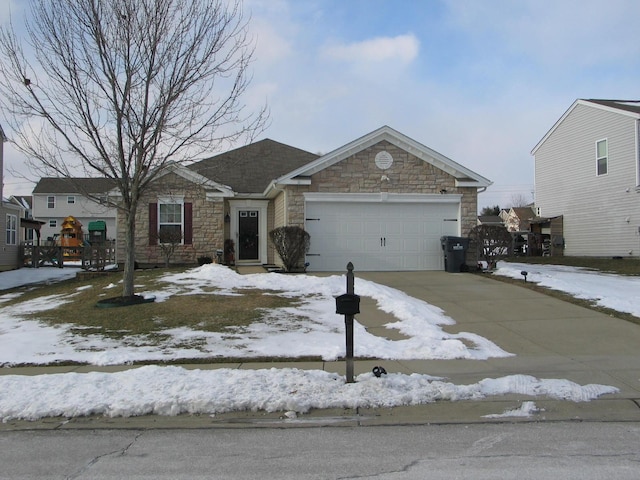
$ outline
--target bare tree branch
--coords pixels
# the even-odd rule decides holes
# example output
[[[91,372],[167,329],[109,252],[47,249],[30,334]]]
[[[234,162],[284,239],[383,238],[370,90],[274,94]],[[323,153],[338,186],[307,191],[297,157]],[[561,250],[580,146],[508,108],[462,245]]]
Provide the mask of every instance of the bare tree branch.
[[[255,112],[247,112],[241,98],[251,82],[248,70],[254,51],[240,0],[84,0],[32,0],[26,39],[19,39],[11,26],[0,28],[0,52],[4,67],[0,75],[0,87],[4,92],[0,103],[17,148],[28,156],[32,170],[38,175],[55,177],[103,176],[114,180],[120,197],[118,207],[127,221],[124,296],[133,294],[133,241],[135,234],[135,214],[140,198],[151,182],[171,164],[188,160],[243,140],[249,141],[265,127],[268,116],[266,106]]]

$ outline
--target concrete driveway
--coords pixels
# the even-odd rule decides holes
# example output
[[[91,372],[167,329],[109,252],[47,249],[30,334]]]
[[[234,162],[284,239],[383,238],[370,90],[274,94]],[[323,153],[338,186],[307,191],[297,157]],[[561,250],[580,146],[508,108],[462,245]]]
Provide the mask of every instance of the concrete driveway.
[[[516,356],[483,360],[427,360],[382,362],[387,370],[409,373],[425,373],[445,377],[455,384],[473,383],[488,377],[493,378],[515,374],[524,374],[542,378],[568,379],[582,385],[599,384],[616,386],[621,392],[607,396],[583,406],[587,410],[597,407],[596,417],[603,420],[607,418],[640,420],[640,326],[515,285],[492,279],[490,275],[458,274],[443,272],[356,272],[355,291],[359,277],[398,289],[443,309],[447,315],[456,321],[455,325],[443,328],[450,333],[470,332],[483,336]],[[375,330],[389,320],[369,309],[365,302],[363,311],[357,320]]]
[[[383,365],[388,372],[427,374],[442,377],[457,385],[473,384],[483,379],[519,374],[545,379],[567,379],[582,385],[597,384],[613,386],[619,389],[618,393],[603,396],[588,402],[577,403],[540,396],[530,398],[515,394],[476,400],[439,402],[409,407],[326,410],[311,411],[302,422],[290,422],[279,413],[235,412],[214,417],[181,415],[176,417],[145,416],[128,418],[81,417],[62,422],[43,419],[35,428],[67,429],[80,428],[162,428],[247,427],[337,425],[345,426],[533,421],[607,421],[640,422],[640,326],[515,285],[492,279],[490,275],[458,274],[443,272],[356,272],[355,290],[358,294],[358,279],[366,279],[398,289],[443,309],[457,323],[442,328],[452,333],[471,332],[486,338],[514,356],[484,360],[355,360],[355,374],[370,372],[374,365]],[[186,368],[285,368],[322,369],[345,375],[345,361],[285,362],[183,365]],[[383,327],[395,318],[378,310],[373,300],[363,297],[357,320],[373,333],[393,339],[404,338],[397,331]],[[34,375],[48,373],[99,371],[118,371],[132,366],[103,367],[70,365],[66,366],[14,368],[0,373]],[[519,408],[524,400],[533,400],[541,412],[532,417],[491,419],[485,416]],[[0,423],[0,431],[35,427],[33,422]]]

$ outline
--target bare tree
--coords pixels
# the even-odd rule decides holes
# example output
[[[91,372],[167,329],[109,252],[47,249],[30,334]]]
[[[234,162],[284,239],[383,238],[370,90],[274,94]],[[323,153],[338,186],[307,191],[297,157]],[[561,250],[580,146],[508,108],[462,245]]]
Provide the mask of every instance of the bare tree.
[[[20,40],[12,27],[0,29],[0,50],[3,66],[0,76],[0,86],[3,92],[0,101],[17,147],[29,157],[33,172],[40,176],[54,176],[74,179],[81,172],[86,176],[103,176],[114,180],[118,197],[114,203],[125,223],[125,259],[123,296],[134,295],[135,215],[141,197],[151,182],[172,163],[185,161],[243,140],[248,141],[264,129],[268,116],[266,108],[247,113],[241,99],[249,84],[248,68],[254,50],[240,0],[32,0],[26,40]]]
[[[162,229],[153,237],[157,242],[164,257],[166,269],[170,266],[170,261],[183,239],[182,231],[178,228],[176,229],[170,228],[172,229]]]
[[[531,201],[527,195],[520,193],[515,193],[510,196],[511,203],[511,207],[517,208],[520,207],[525,207],[530,205]]]
[[[490,270],[496,267],[497,262],[501,259],[508,257],[511,253],[512,243],[512,237],[508,230],[503,226],[495,225],[478,225],[471,230],[470,235],[475,244],[478,258],[484,260]]]

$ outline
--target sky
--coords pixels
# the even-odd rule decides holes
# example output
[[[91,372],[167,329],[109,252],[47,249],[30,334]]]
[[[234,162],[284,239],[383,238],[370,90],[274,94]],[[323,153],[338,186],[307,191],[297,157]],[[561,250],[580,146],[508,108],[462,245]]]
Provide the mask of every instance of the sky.
[[[563,378],[538,378],[525,373],[485,379],[459,386],[444,378],[424,374],[389,372],[378,378],[371,372],[358,375],[354,384],[346,384],[344,375],[328,370],[343,362],[330,362],[345,355],[344,319],[335,313],[335,295],[344,291],[345,276],[318,277],[306,275],[289,276],[273,273],[241,275],[226,266],[211,264],[163,276],[160,286],[137,285],[138,293],[161,302],[174,295],[204,294],[209,295],[242,294],[243,289],[273,290],[299,300],[298,306],[277,310],[246,328],[214,333],[185,328],[162,330],[163,344],[154,346],[142,336],[124,335],[116,340],[93,334],[80,336],[72,331],[74,325],[49,326],[25,315],[42,313],[73,300],[74,293],[55,296],[47,295],[21,302],[22,290],[4,291],[18,285],[46,281],[52,282],[71,277],[78,269],[39,268],[0,273],[0,366],[8,369],[0,377],[0,421],[19,419],[34,420],[49,416],[70,417],[95,414],[109,416],[208,414],[247,410],[285,413],[285,418],[293,420],[312,409],[388,407],[446,401],[473,400],[510,394],[583,402],[618,392],[617,387],[597,384],[581,385]],[[355,357],[374,356],[380,360],[465,358],[471,361],[514,357],[487,338],[465,332],[450,334],[441,327],[457,323],[439,308],[389,287],[357,278],[356,294],[374,299],[378,308],[395,317],[384,327],[401,331],[407,339],[393,341],[370,333],[354,319]],[[496,274],[518,278],[523,268],[529,270],[529,281],[593,300],[602,306],[640,316],[640,307],[628,299],[636,297],[640,279],[600,273],[571,267],[500,262]],[[233,368],[195,369],[178,366],[149,365],[112,373],[99,371],[22,375],[11,371],[12,364],[43,364],[72,361],[94,365],[129,365],[135,361],[146,362],[218,356],[275,358],[317,355],[328,361],[326,370],[294,368],[243,369]],[[531,399],[507,410],[490,414],[489,418],[544,415]],[[102,294],[106,296],[115,285],[110,284]],[[89,284],[76,289],[94,288]]]
[[[532,149],[577,98],[639,99],[640,57],[640,31],[632,19],[640,18],[640,3],[636,0],[429,0],[418,1],[364,0],[245,0],[245,10],[251,14],[251,32],[256,42],[251,85],[246,98],[249,108],[267,103],[271,113],[270,125],[261,138],[268,138],[315,153],[327,153],[386,124],[494,182],[479,198],[479,207],[497,205],[508,208],[516,198],[533,201],[534,186]],[[5,179],[5,195],[30,193],[32,184],[10,176]],[[0,0],[0,21],[6,21],[10,3],[14,17],[21,10],[24,0]],[[9,169],[18,167],[23,162],[8,144],[4,152]]]

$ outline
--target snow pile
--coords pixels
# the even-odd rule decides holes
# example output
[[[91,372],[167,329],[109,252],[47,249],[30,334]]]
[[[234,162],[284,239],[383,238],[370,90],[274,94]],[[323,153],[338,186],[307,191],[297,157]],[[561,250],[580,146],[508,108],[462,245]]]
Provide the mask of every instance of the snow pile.
[[[496,414],[484,415],[483,418],[502,418],[525,417],[529,417],[537,413],[544,411],[544,409],[540,409],[536,407],[535,403],[530,401],[526,401],[517,409],[512,410],[508,410],[500,414]]]
[[[544,287],[564,292],[577,298],[594,301],[599,306],[634,315],[640,318],[640,303],[637,299],[640,288],[640,276],[625,276],[603,273],[582,268],[556,265],[539,265],[504,262],[498,262],[498,268],[494,274],[512,278],[523,279],[521,271],[528,271],[527,281],[536,283]]]
[[[389,407],[424,404],[440,400],[475,400],[491,395],[518,394],[533,396],[545,395],[550,397],[577,402],[587,401],[602,395],[617,392],[616,388],[598,385],[581,386],[567,380],[543,379],[522,375],[515,375],[494,379],[485,379],[475,384],[458,386],[427,375],[389,374],[377,379],[371,372],[358,376],[356,383],[346,384],[343,376],[318,370],[282,369],[256,370],[223,369],[217,370],[188,370],[181,367],[146,366],[116,373],[70,373],[35,376],[0,375],[0,417],[4,423],[13,419],[34,420],[51,416],[74,417],[96,414],[112,417],[120,416],[198,414],[211,414],[244,410],[274,412],[303,413],[312,409]]]

